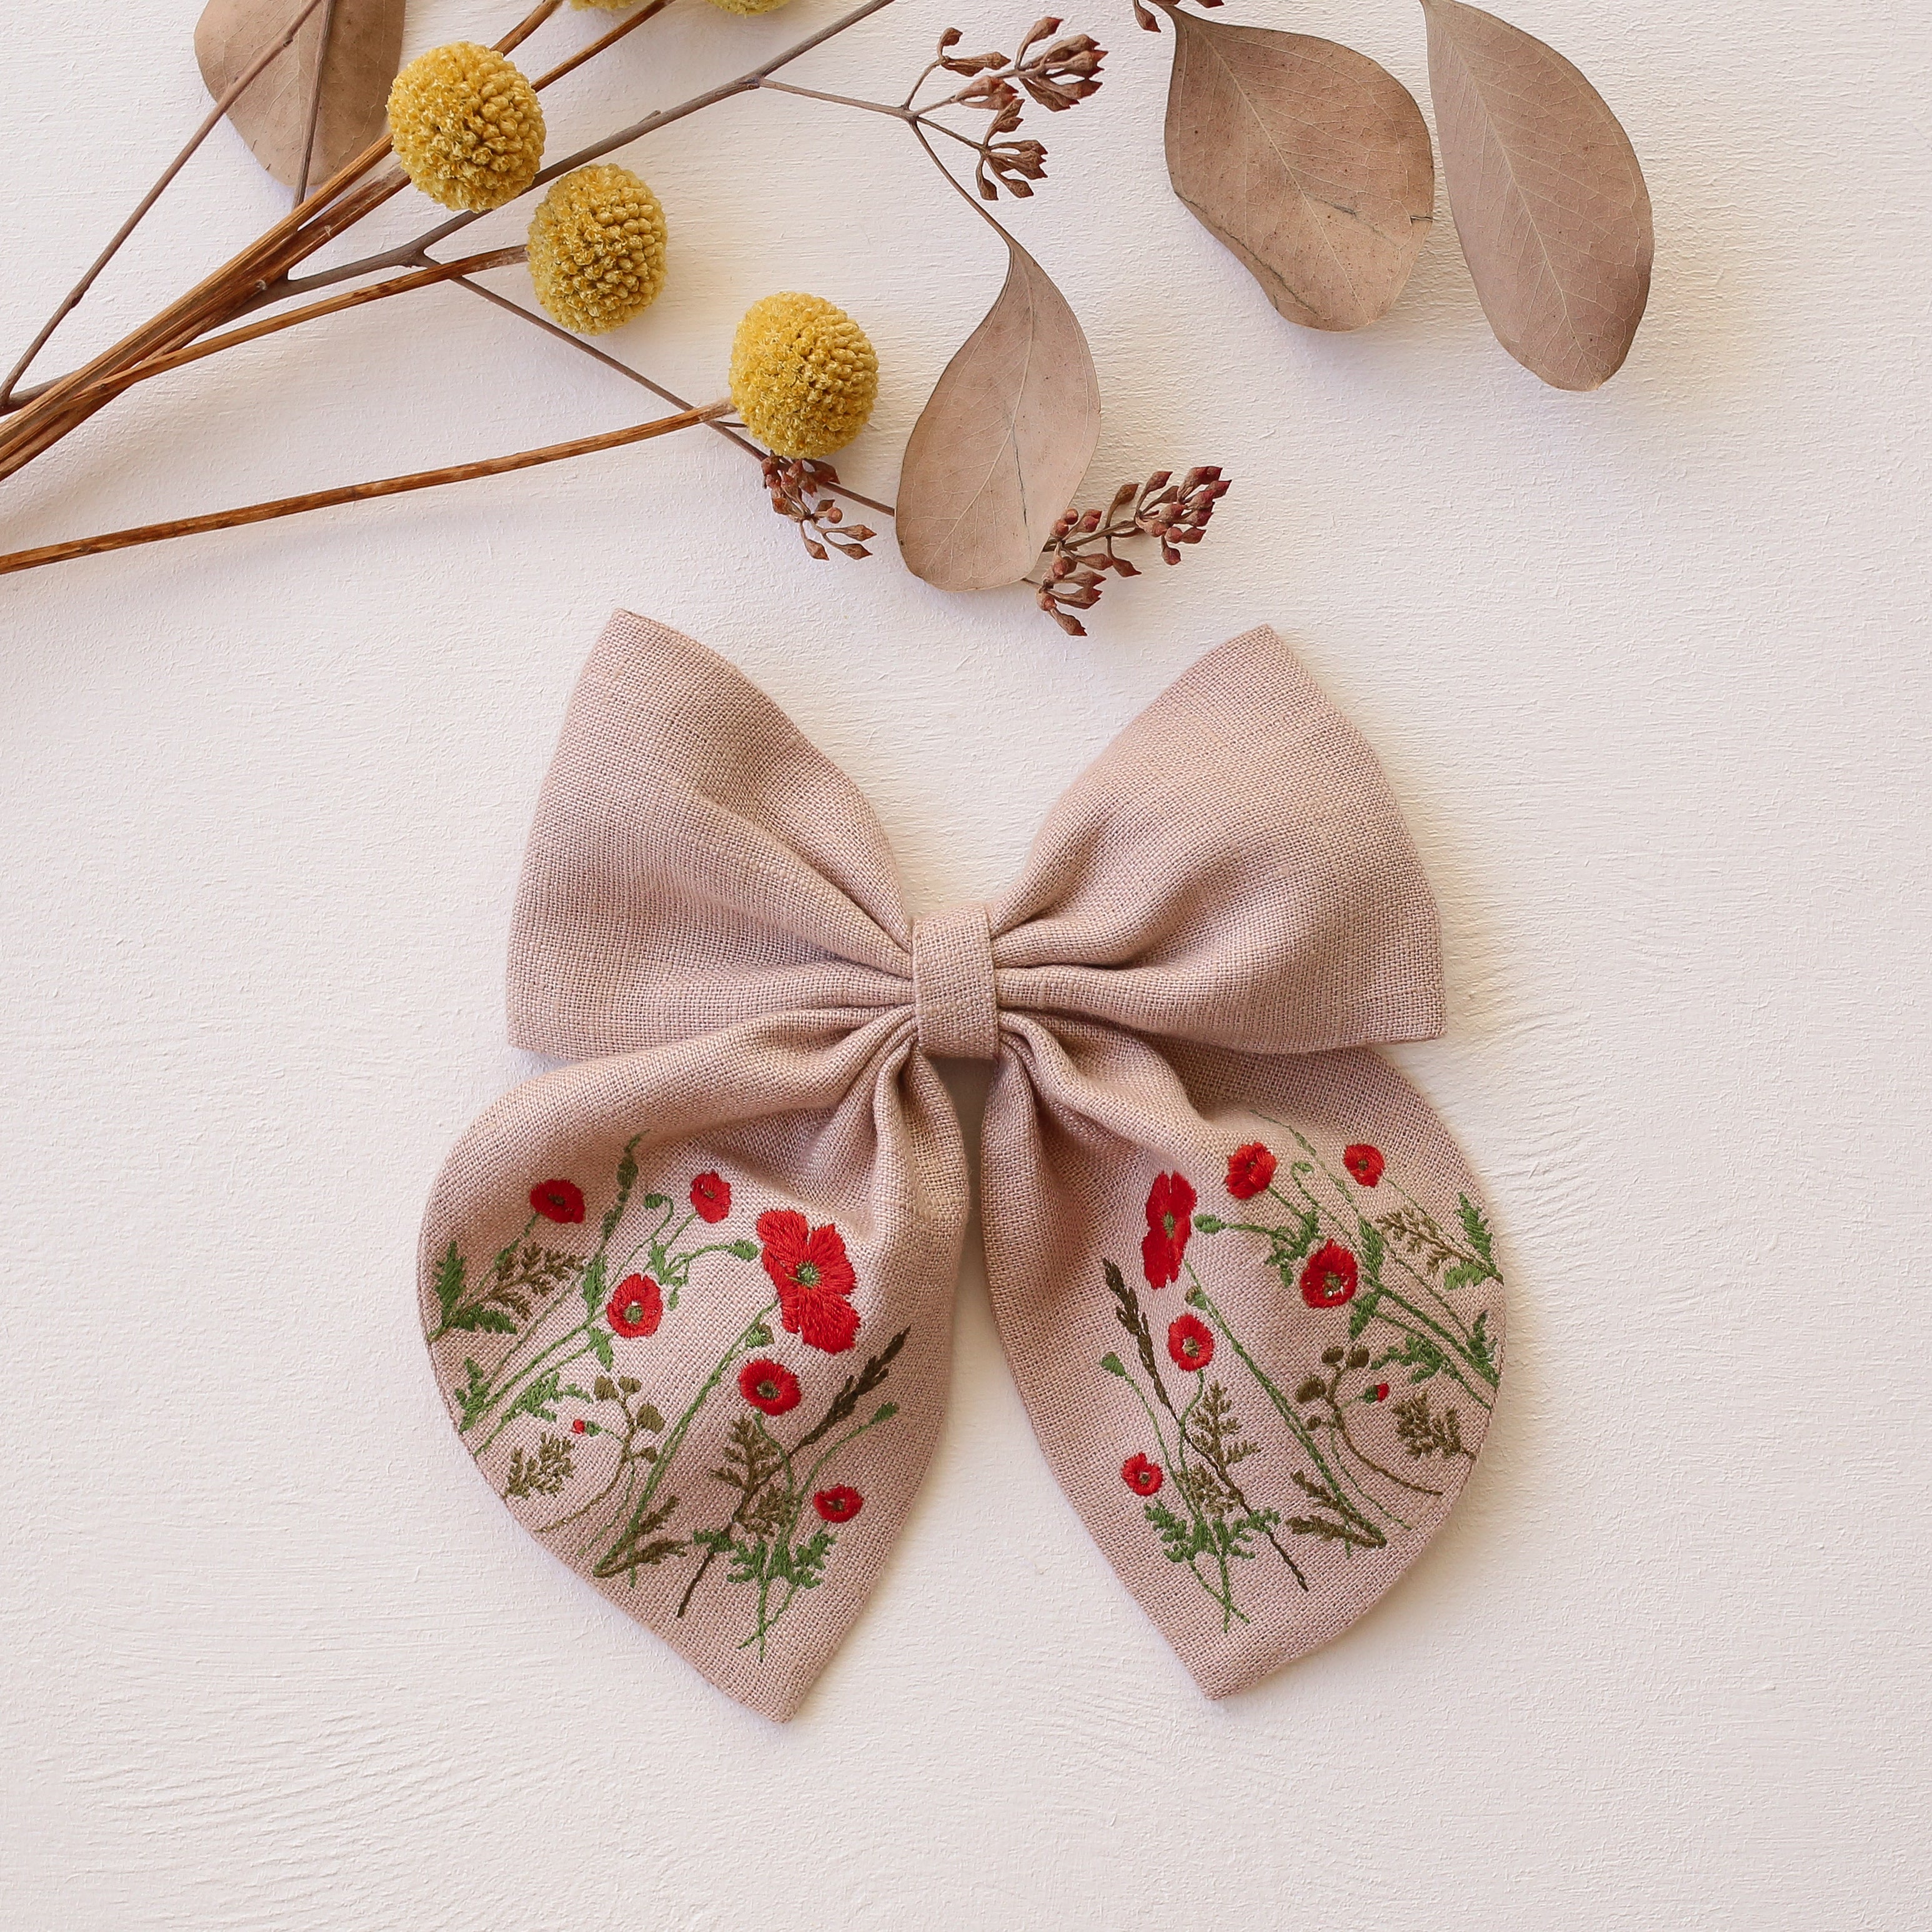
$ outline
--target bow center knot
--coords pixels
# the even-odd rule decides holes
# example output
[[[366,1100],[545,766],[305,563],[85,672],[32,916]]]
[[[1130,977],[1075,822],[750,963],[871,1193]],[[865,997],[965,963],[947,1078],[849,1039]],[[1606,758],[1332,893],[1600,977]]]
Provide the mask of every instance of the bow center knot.
[[[999,1054],[999,1022],[988,908],[982,903],[950,908],[914,922],[913,970],[914,1013],[920,1048],[929,1057],[992,1060]]]

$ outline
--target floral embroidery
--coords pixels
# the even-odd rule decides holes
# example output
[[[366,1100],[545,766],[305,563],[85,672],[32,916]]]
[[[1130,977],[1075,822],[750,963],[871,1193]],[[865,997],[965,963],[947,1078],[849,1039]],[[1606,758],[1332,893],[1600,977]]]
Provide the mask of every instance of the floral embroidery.
[[[1384,1157],[1379,1150],[1370,1144],[1354,1144],[1343,1149],[1342,1164],[1352,1177],[1362,1186],[1372,1189],[1377,1186],[1385,1170]]]
[[[529,1192],[529,1202],[534,1213],[560,1225],[580,1224],[585,1217],[586,1201],[581,1189],[568,1179],[555,1178],[538,1183]]]
[[[1324,1309],[1342,1306],[1353,1298],[1358,1287],[1359,1272],[1355,1255],[1341,1244],[1331,1240],[1323,1244],[1310,1256],[1301,1271],[1299,1285],[1302,1300],[1311,1308]]]
[[[728,1183],[716,1172],[707,1172],[694,1177],[689,1191],[690,1204],[700,1220],[712,1226],[728,1218],[731,1207],[731,1190]]]
[[[1212,1331],[1196,1316],[1186,1314],[1170,1324],[1168,1336],[1168,1352],[1177,1366],[1184,1370],[1203,1370],[1211,1364],[1214,1352],[1214,1340]]]
[[[1247,1201],[1263,1192],[1270,1184],[1277,1166],[1275,1155],[1262,1143],[1252,1142],[1238,1149],[1229,1158],[1226,1184],[1228,1193],[1237,1201]]]
[[[852,1348],[860,1319],[847,1299],[856,1286],[856,1278],[837,1228],[830,1225],[812,1230],[803,1215],[793,1210],[772,1210],[759,1216],[756,1230],[764,1245],[763,1264],[778,1291],[784,1328],[826,1353],[842,1353]]]
[[[758,1358],[746,1362],[737,1378],[740,1390],[746,1401],[769,1417],[785,1414],[800,1404],[802,1388],[796,1376],[788,1370],[768,1358]]]
[[[606,1306],[605,1318],[614,1334],[628,1339],[646,1337],[655,1334],[661,1323],[664,1308],[659,1284],[641,1274],[632,1274],[620,1283]]]
[[[494,1358],[465,1357],[449,1393],[460,1432],[477,1460],[500,1467],[506,1499],[551,1506],[532,1530],[599,1580],[635,1587],[643,1570],[678,1562],[692,1566],[676,1614],[684,1617],[720,1556],[729,1595],[707,1598],[704,1615],[726,1616],[739,1600],[748,1612],[740,1643],[764,1656],[772,1631],[800,1594],[819,1585],[840,1537],[864,1508],[860,1490],[827,1478],[835,1457],[898,1412],[892,1402],[866,1402],[886,1381],[910,1331],[898,1332],[826,1400],[817,1420],[784,1440],[771,1425],[804,1408],[808,1394],[799,1371],[772,1354],[774,1317],[808,1349],[833,1355],[851,1350],[861,1329],[857,1275],[836,1226],[813,1226],[796,1210],[771,1209],[756,1217],[757,1240],[726,1238],[734,1198],[730,1181],[714,1171],[692,1178],[686,1214],[668,1195],[650,1193],[634,1207],[640,1135],[624,1148],[590,1254],[550,1248],[530,1238],[540,1220],[563,1227],[584,1222],[590,1208],[576,1181],[553,1177],[530,1190],[530,1219],[488,1267],[472,1272],[453,1241],[432,1277],[439,1317],[428,1334],[433,1345],[454,1334],[504,1336]],[[646,1364],[668,1358],[644,1346],[674,1314],[700,1266],[708,1300],[743,1292],[742,1267],[758,1262],[769,1285],[708,1374],[662,1409],[645,1392]],[[714,1526],[679,1530],[692,1479],[682,1454],[711,1400],[731,1385],[745,1404],[716,1440],[711,1478],[736,1494]]]
[[[1192,1574],[1228,1629],[1249,1619],[1240,1603],[1241,1564],[1275,1554],[1305,1591],[1308,1575],[1282,1538],[1303,1539],[1324,1563],[1381,1549],[1449,1492],[1436,1472],[1475,1455],[1462,1437],[1464,1414],[1490,1411],[1502,1368],[1490,1307],[1468,1304],[1500,1280],[1487,1225],[1475,1203],[1460,1197],[1454,1234],[1390,1179],[1400,1204],[1372,1220],[1358,1208],[1351,1187],[1377,1188],[1389,1175],[1381,1149],[1358,1142],[1344,1150],[1346,1180],[1326,1166],[1311,1142],[1288,1128],[1298,1148],[1287,1165],[1264,1142],[1244,1144],[1228,1158],[1226,1191],[1235,1202],[1262,1204],[1264,1211],[1238,1222],[1203,1212],[1190,1225],[1205,1237],[1232,1234],[1252,1242],[1258,1267],[1334,1331],[1299,1377],[1277,1378],[1244,1342],[1186,1256],[1185,1236],[1167,1218],[1195,1192],[1183,1174],[1162,1174],[1148,1198],[1143,1258],[1152,1288],[1187,1276],[1186,1312],[1168,1324],[1167,1354],[1183,1380],[1169,1388],[1138,1297],[1112,1260],[1102,1263],[1118,1322],[1132,1339],[1139,1373],[1112,1352],[1100,1365],[1132,1389],[1142,1422],[1154,1430],[1160,1460],[1136,1451],[1119,1468],[1164,1556]],[[1228,1386],[1208,1374],[1225,1344],[1231,1376],[1256,1390],[1280,1426],[1250,1438]],[[1397,1396],[1390,1372],[1406,1375],[1408,1392]]]
[[[1185,1254],[1197,1198],[1193,1186],[1179,1174],[1163,1174],[1156,1177],[1148,1196],[1145,1208],[1148,1229],[1142,1248],[1144,1273],[1150,1286],[1158,1289],[1177,1280]]]

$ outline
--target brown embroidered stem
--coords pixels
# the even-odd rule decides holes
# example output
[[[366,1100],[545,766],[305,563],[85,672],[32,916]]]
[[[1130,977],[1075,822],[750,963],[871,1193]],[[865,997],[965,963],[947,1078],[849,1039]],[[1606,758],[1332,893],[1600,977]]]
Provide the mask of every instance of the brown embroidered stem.
[[[656,438],[728,414],[733,406],[728,398],[700,408],[621,430],[499,458],[278,500],[198,517],[156,524],[0,556],[0,574],[172,538],[260,522],[313,510],[506,473]]]

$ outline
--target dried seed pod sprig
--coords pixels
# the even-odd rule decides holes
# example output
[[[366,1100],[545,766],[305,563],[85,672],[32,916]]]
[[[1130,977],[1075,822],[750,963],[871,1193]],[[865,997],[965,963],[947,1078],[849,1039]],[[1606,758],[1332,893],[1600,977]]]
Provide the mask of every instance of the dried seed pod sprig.
[[[1218,502],[1231,486],[1217,466],[1191,468],[1176,485],[1169,471],[1156,472],[1143,483],[1120,485],[1106,512],[1070,508],[1055,523],[1036,591],[1036,602],[1067,634],[1087,635],[1074,610],[1090,609],[1100,599],[1109,571],[1124,578],[1141,574],[1138,567],[1115,550],[1115,544],[1138,536],[1155,539],[1162,562],[1171,566],[1180,561],[1180,545],[1200,542]]]
[[[872,554],[866,546],[876,533],[864,524],[844,527],[842,508],[830,494],[839,484],[836,471],[828,462],[812,458],[785,458],[766,455],[762,470],[774,512],[795,523],[806,551],[816,560],[826,560],[830,549],[855,560]]]

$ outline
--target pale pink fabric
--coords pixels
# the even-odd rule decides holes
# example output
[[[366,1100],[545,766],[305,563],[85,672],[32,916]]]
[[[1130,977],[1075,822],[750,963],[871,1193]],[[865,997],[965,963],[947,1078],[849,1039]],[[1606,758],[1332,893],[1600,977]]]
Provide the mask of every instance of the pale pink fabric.
[[[601,638],[573,700],[532,833],[510,952],[512,1040],[575,1064],[524,1084],[486,1112],[455,1149],[430,1202],[423,1238],[423,1303],[438,1372],[478,1466],[539,1539],[736,1698],[776,1718],[791,1715],[877,1580],[929,1457],[947,1392],[952,1298],[969,1191],[959,1128],[932,1057],[994,1060],[980,1184],[989,1282],[1002,1336],[1042,1448],[1101,1550],[1205,1690],[1225,1694],[1336,1634],[1389,1587],[1444,1517],[1480,1446],[1500,1363],[1502,1306],[1475,1185],[1436,1116],[1369,1046],[1435,1035],[1443,1024],[1438,922],[1415,853],[1374,757],[1269,630],[1250,631],[1199,662],[1120,736],[1049,814],[1018,884],[995,902],[909,919],[878,824],[856,789],[731,667],[689,639],[622,613]],[[768,1247],[758,1217],[781,1210],[836,1230],[854,1271],[856,1339],[834,1353],[769,1316],[770,1339],[737,1344],[776,1279],[751,1254],[705,1253],[651,1333],[595,1310],[670,1202],[674,1226],[699,1174],[729,1183],[732,1211],[682,1238]],[[856,1409],[734,1515],[733,1441],[764,1436],[782,1452],[902,1329],[907,1338]],[[1180,1174],[1198,1198],[1175,1279],[1142,1256],[1156,1177]],[[454,1256],[469,1294],[535,1271],[494,1325],[448,1328]],[[1257,1142],[1276,1160],[1274,1190],[1244,1202],[1227,1191],[1230,1156]],[[796,1377],[796,1403],[770,1415],[738,1384],[754,1360]],[[580,1222],[533,1211],[529,1190],[554,1178],[582,1189]],[[830,1518],[804,1492],[806,1459],[890,1402],[818,1475]],[[1147,1317],[1155,1372],[1118,1317],[1110,1262]],[[562,1364],[556,1390],[506,1416],[546,1360]],[[673,1499],[653,1556],[631,1525]],[[750,1574],[782,1542],[794,1573],[774,1585]],[[1196,1373],[1181,1350],[1192,1319],[1214,1354]],[[628,1144],[639,1173],[620,1204],[618,1169]],[[693,1539],[729,1532],[742,1558]]]

